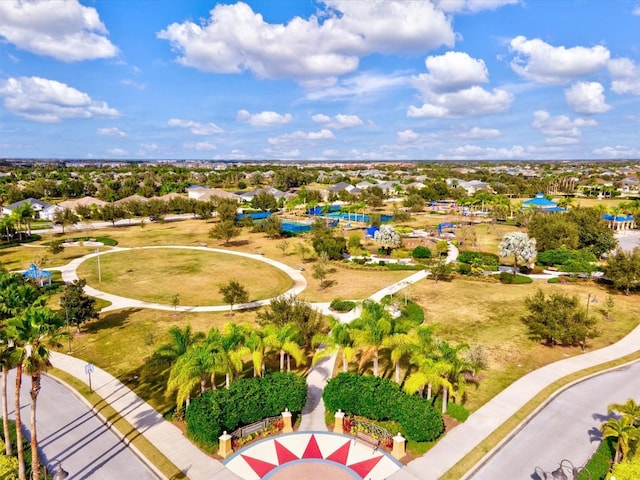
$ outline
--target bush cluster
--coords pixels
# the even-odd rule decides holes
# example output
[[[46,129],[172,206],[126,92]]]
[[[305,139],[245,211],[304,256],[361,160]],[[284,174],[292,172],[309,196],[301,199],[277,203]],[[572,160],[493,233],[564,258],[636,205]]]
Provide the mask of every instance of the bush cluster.
[[[343,313],[351,311],[356,306],[356,302],[344,300],[337,298],[331,302],[330,307],[332,310]]]
[[[359,415],[375,421],[394,420],[398,421],[407,439],[420,442],[434,440],[440,436],[444,429],[444,425],[441,414],[427,401],[415,395],[408,395],[401,391],[397,384],[389,380],[373,376],[365,376],[349,373],[341,373],[328,382],[324,389],[323,398],[326,409],[334,412],[340,409],[350,415]]]
[[[511,272],[500,272],[500,279],[501,283],[508,284],[525,284],[532,283],[533,280],[529,277],[522,275],[518,275],[520,274],[514,276]]]
[[[209,391],[199,397],[192,400],[186,411],[185,417],[188,436],[199,445],[210,446],[217,444],[218,438],[225,430],[230,432],[241,426],[250,424],[265,418],[279,415],[287,408],[293,412],[300,412],[306,404],[307,386],[304,378],[293,373],[277,372],[261,378],[240,379],[232,383],[228,389],[221,389]]]
[[[590,249],[570,250],[565,248],[561,248],[538,253],[537,257],[537,261],[540,265],[547,266],[556,266],[560,271],[580,273],[582,272],[589,273],[597,269],[596,263],[597,259]]]
[[[491,266],[495,266],[499,265],[499,258],[497,255],[490,253],[473,251],[471,250],[464,250],[460,252],[457,258],[458,262],[468,264],[478,263],[482,265]]]
[[[412,253],[412,257],[415,259],[422,259],[431,258],[432,254],[431,250],[427,247],[426,246],[418,245],[413,249]]]

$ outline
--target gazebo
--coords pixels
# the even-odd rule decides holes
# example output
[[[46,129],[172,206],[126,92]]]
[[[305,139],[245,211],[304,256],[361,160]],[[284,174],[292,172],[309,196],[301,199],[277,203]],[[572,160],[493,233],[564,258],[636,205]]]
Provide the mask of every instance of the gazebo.
[[[23,277],[35,281],[39,281],[41,287],[42,285],[43,287],[45,279],[47,279],[48,285],[51,285],[51,280],[52,274],[50,271],[46,271],[38,268],[35,264],[31,264],[28,270],[23,272]]]
[[[630,215],[618,215],[604,214],[603,217],[609,227],[610,228],[615,231],[624,231],[636,228],[636,226],[634,217]]]

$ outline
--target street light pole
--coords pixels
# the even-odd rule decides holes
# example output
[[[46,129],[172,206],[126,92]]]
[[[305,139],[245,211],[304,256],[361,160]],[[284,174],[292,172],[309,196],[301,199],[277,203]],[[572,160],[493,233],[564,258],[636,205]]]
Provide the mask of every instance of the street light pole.
[[[99,247],[96,247],[96,251],[98,267],[98,273],[99,281],[101,284],[101,269],[100,258],[100,254]]]

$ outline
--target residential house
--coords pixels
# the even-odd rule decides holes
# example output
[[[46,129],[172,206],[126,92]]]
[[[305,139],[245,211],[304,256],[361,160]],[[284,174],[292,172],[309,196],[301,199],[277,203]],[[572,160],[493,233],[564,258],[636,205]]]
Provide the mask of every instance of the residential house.
[[[52,220],[48,217],[53,215],[54,208],[55,206],[41,200],[33,198],[28,198],[2,207],[2,215],[5,216],[10,215],[15,210],[25,204],[30,204],[32,209],[34,212],[34,218],[41,219]]]

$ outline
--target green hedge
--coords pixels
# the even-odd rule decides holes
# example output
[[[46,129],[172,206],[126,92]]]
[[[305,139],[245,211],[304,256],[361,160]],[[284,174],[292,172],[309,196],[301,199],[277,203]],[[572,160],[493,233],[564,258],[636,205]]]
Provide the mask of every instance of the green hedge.
[[[277,372],[261,378],[240,379],[232,383],[228,389],[220,389],[207,392],[201,396],[192,400],[186,411],[185,417],[188,436],[199,445],[207,447],[217,444],[218,438],[224,430],[231,432],[241,426],[250,424],[267,417],[277,416],[287,408],[292,412],[300,412],[306,404],[307,386],[304,378],[293,373]]]
[[[356,302],[344,300],[337,298],[331,302],[330,307],[332,310],[343,313],[348,312],[352,310],[356,307]]]
[[[407,439],[420,442],[434,440],[442,434],[444,426],[441,414],[427,401],[415,395],[410,396],[401,391],[397,384],[389,380],[378,377],[347,373],[341,373],[326,384],[323,393],[323,399],[327,410],[334,412],[340,409],[350,415],[362,416],[375,421],[395,420],[399,422]]]
[[[499,265],[499,258],[497,255],[490,253],[473,251],[471,250],[464,250],[459,253],[457,258],[458,262],[462,263],[471,264],[477,261],[481,264],[486,266],[493,265]]]
[[[547,283],[552,284],[559,284],[560,282],[559,277],[552,277],[547,280]]]
[[[600,445],[589,461],[587,463],[584,468],[587,472],[583,471],[577,476],[578,480],[591,480],[605,479],[615,455],[616,443],[614,438],[606,438]]]
[[[500,272],[500,281],[505,284],[525,284],[532,283],[533,280],[529,277],[522,275],[518,274],[514,276],[511,272]]]

